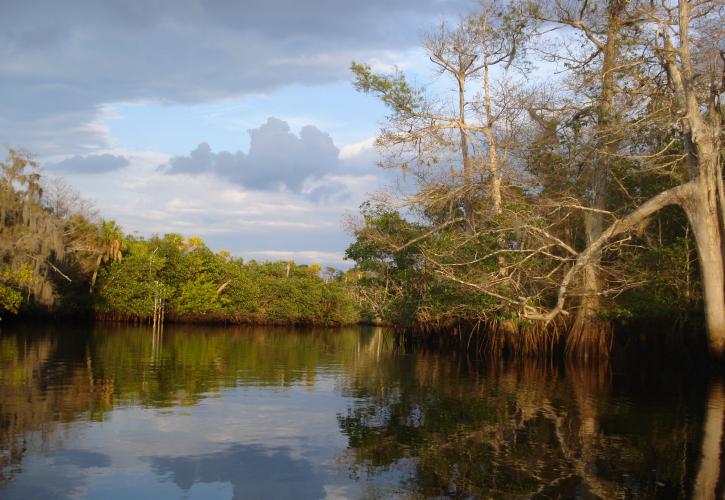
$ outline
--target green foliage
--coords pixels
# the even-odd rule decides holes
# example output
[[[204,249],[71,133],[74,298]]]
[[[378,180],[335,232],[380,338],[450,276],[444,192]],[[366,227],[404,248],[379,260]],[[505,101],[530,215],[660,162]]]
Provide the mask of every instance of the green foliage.
[[[258,281],[254,280],[251,272],[245,267],[241,261],[237,262],[233,262],[226,263],[225,270],[225,276],[229,277],[225,283],[228,283],[220,295],[219,300],[223,309],[224,316],[229,318],[233,322],[239,322],[257,318],[258,316],[261,304],[261,290]]]
[[[414,89],[410,86],[402,73],[397,72],[392,75],[384,75],[374,73],[370,65],[353,62],[351,65],[351,70],[355,76],[354,85],[357,90],[366,93],[370,93],[376,95],[396,114],[409,113],[420,106],[421,102],[419,92]]]
[[[489,233],[482,231],[474,237],[460,238],[460,227],[444,229],[416,242],[416,237],[424,233],[424,227],[406,220],[399,212],[365,204],[362,208],[363,223],[355,232],[356,240],[347,248],[346,257],[357,264],[345,276],[352,283],[364,317],[368,319],[380,318],[392,322],[397,326],[423,329],[452,327],[462,321],[471,324],[481,319],[503,319],[516,322],[518,317],[515,309],[491,294],[483,293],[434,272],[426,263],[427,256],[445,255],[449,249],[455,247],[457,256],[461,261],[475,263],[470,265],[457,265],[458,275],[468,283],[479,284],[496,274],[502,262],[516,262],[516,221],[512,214],[527,219],[527,224],[533,227],[542,227],[546,221],[538,218],[529,203],[507,203],[507,210],[499,217],[502,227],[513,228],[509,233]],[[617,255],[606,255],[610,266],[637,286],[630,285],[600,309],[601,317],[619,323],[645,320],[684,321],[697,315],[702,306],[696,250],[683,213],[676,209],[666,209],[641,229]],[[517,271],[527,274],[542,274],[540,261],[533,258],[520,261]],[[502,296],[515,296],[515,289],[504,279],[495,291]],[[502,239],[511,243],[509,250],[500,248]],[[550,295],[541,294],[544,300],[553,300]]]
[[[10,268],[0,269],[0,313],[6,311],[15,314],[19,311],[23,298],[21,289],[30,287],[34,281],[33,270],[28,264],[22,263],[17,270],[11,270]]]
[[[196,280],[182,283],[179,288],[175,301],[174,310],[180,315],[192,314],[204,316],[221,311],[221,305],[218,300],[217,286],[213,283],[198,279]]]
[[[19,290],[4,284],[0,284],[0,309],[12,313],[17,313],[22,302],[22,296]]]
[[[695,254],[694,243],[688,234],[674,237],[672,241],[638,252],[632,256],[629,267],[632,273],[642,279],[643,285],[626,292],[617,300],[618,307],[615,311],[619,320],[643,319],[654,320],[681,319],[695,315],[701,306],[702,294],[699,284],[698,267]]]
[[[339,281],[326,281],[320,278],[320,266],[298,266],[291,262],[251,263],[246,264],[240,259],[232,259],[226,251],[216,254],[206,247],[200,238],[184,239],[181,235],[169,234],[162,237],[129,241],[125,258],[107,263],[99,274],[96,302],[96,310],[101,316],[120,319],[147,319],[152,314],[155,298],[159,297],[158,287],[162,286],[167,318],[180,321],[221,321],[231,323],[315,324],[326,325],[355,323],[359,318],[357,309],[347,287]]]
[[[19,290],[11,286],[9,286],[3,283],[0,283],[0,312],[5,311],[16,314],[20,308],[20,304],[23,302],[23,297]]]
[[[119,319],[146,318],[151,315],[153,308],[154,284],[163,265],[163,259],[152,255],[136,255],[132,254],[121,262],[117,262],[104,268],[99,274],[99,284],[96,296],[96,311],[103,313],[108,313]]]

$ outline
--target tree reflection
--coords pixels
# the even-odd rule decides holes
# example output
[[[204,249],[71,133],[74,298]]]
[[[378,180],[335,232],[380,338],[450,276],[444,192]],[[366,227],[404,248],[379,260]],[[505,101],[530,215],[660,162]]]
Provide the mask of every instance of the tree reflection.
[[[722,381],[714,381],[709,388],[705,417],[703,427],[702,449],[695,483],[694,498],[706,499],[725,498],[725,465],[722,460],[722,453],[725,448],[723,429],[725,422],[725,400],[724,387]]]
[[[695,484],[699,484],[704,464],[720,468],[708,457],[720,455],[722,435],[707,428],[722,429],[722,392],[710,391],[710,409],[705,420],[705,441],[713,448],[699,460],[703,420],[702,410],[705,394],[684,385],[670,383],[633,391],[630,382],[612,374],[608,366],[560,366],[530,362],[491,364],[477,371],[466,357],[455,358],[426,353],[391,358],[387,363],[358,362],[345,389],[357,402],[338,417],[340,429],[348,437],[349,453],[346,458],[352,477],[375,478],[396,467],[408,473],[400,486],[415,495],[452,497],[591,498],[663,498],[700,496]],[[714,492],[717,474],[710,473],[715,479],[703,480],[705,490]]]

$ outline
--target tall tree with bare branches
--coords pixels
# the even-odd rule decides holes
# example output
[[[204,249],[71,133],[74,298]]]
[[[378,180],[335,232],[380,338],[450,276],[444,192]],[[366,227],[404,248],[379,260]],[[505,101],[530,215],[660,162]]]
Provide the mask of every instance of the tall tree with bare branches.
[[[391,146],[417,145],[416,159],[422,181],[416,193],[397,205],[411,207],[415,218],[423,222],[416,236],[408,241],[359,227],[357,235],[390,243],[389,248],[397,251],[415,245],[420,267],[442,281],[481,297],[478,312],[468,310],[469,317],[499,324],[503,317],[525,322],[507,328],[513,340],[533,331],[547,332],[555,323],[566,328],[568,353],[584,357],[608,352],[608,326],[601,318],[604,297],[638,285],[626,272],[625,251],[634,236],[663,207],[679,206],[687,216],[694,235],[701,272],[709,346],[715,356],[725,356],[725,301],[723,279],[723,184],[721,158],[722,112],[722,5],[712,1],[645,2],[618,0],[566,4],[556,0],[536,6],[515,7],[506,22],[516,19],[534,21],[542,33],[535,43],[544,48],[545,32],[563,26],[563,37],[579,37],[589,49],[552,51],[544,56],[569,68],[571,85],[563,107],[537,104],[520,94],[510,121],[519,133],[501,170],[496,149],[486,148],[488,161],[480,164],[488,182],[442,183],[440,163],[444,141],[422,143],[422,135],[404,135],[432,128],[398,127],[406,133],[391,136],[384,131],[378,144],[391,152]],[[393,123],[400,125],[413,118],[435,126],[435,132],[454,129],[500,146],[501,122],[491,124],[487,101],[506,98],[506,92],[482,92],[481,106],[464,122],[396,105],[414,99],[402,75],[388,78],[357,71],[358,88],[375,91],[394,109]],[[458,230],[455,221],[463,218],[460,213],[436,204],[464,191],[470,200],[491,200],[497,172],[507,171],[500,205],[493,203],[495,217],[482,217],[486,210],[473,211],[478,217],[466,233]],[[659,192],[641,184],[654,175],[667,180]],[[462,23],[465,29],[485,29],[487,16]],[[634,189],[624,186],[633,179],[641,179]],[[536,166],[548,149],[547,165]],[[373,77],[386,85],[366,85]],[[430,102],[415,94],[418,103]]]

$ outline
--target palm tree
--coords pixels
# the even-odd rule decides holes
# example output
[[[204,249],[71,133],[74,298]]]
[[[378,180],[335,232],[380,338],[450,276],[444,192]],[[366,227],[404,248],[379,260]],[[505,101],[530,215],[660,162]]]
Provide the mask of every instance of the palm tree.
[[[115,221],[111,220],[100,219],[97,226],[97,231],[96,240],[98,255],[91,280],[90,291],[92,293],[96,282],[98,271],[102,263],[121,261],[123,257],[122,253],[121,244],[123,236],[122,230]]]

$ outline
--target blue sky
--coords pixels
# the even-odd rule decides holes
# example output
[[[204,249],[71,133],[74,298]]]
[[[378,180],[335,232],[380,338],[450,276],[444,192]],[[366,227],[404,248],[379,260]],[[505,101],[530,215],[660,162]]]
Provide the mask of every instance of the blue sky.
[[[343,266],[342,255],[350,239],[342,223],[368,196],[391,180],[391,175],[377,168],[372,141],[387,112],[375,99],[355,92],[348,68],[352,60],[366,62],[383,71],[398,67],[427,79],[426,59],[419,46],[422,35],[444,18],[467,13],[475,4],[463,0],[275,1],[261,3],[215,0],[99,1],[5,0],[0,5],[0,137],[6,146],[26,149],[40,160],[49,176],[60,176],[94,202],[102,216],[116,219],[127,232],[147,235],[172,231],[203,237],[215,251],[224,248],[246,258],[285,259]]]
[[[294,84],[268,94],[257,94],[192,105],[168,105],[157,102],[139,104],[131,103],[119,103],[109,106],[108,115],[103,121],[113,138],[125,147],[143,150],[162,150],[175,155],[186,154],[203,139],[215,150],[247,150],[249,146],[248,130],[257,127],[271,116],[284,120],[295,130],[309,124],[314,125],[332,136],[336,144],[343,145],[363,141],[376,134],[379,122],[384,118],[386,111],[383,105],[373,98],[356,92],[348,80],[315,86],[302,86]]]

